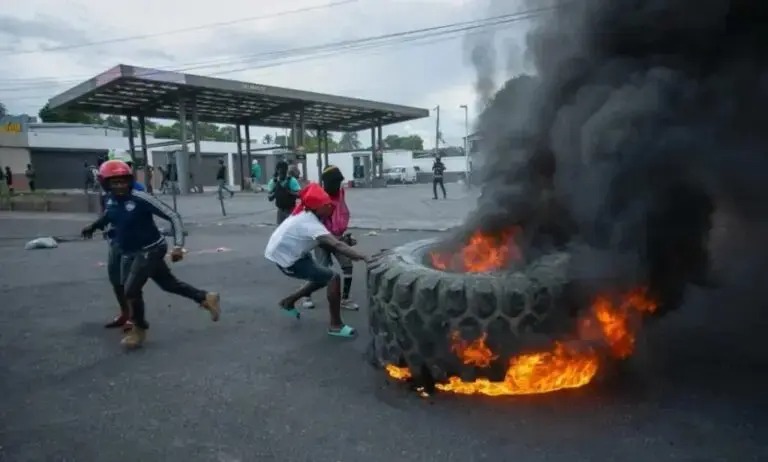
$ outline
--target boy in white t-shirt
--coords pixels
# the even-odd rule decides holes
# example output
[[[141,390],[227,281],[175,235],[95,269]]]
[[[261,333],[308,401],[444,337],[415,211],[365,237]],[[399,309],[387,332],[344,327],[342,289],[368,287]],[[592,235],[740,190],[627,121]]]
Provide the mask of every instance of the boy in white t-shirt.
[[[355,329],[343,323],[341,316],[341,277],[331,269],[320,265],[312,258],[311,251],[320,244],[344,255],[355,261],[366,260],[366,257],[338,239],[322,224],[321,219],[330,215],[333,211],[333,202],[327,193],[317,183],[311,183],[299,193],[300,203],[291,215],[280,224],[271,236],[265,250],[265,257],[276,264],[284,274],[307,282],[296,292],[279,301],[280,308],[287,314],[299,318],[301,314],[294,308],[297,301],[326,286],[330,315],[329,335],[341,337],[354,337],[356,333]]]

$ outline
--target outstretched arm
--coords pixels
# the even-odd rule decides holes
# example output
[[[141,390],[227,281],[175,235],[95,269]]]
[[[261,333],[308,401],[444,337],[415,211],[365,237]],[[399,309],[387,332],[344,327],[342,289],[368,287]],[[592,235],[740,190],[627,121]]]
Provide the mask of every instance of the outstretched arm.
[[[107,214],[103,213],[97,220],[87,227],[93,230],[102,230],[108,225],[110,221]]]
[[[134,190],[132,193],[134,197],[146,203],[154,215],[164,219],[170,223],[172,230],[172,234],[174,247],[183,247],[185,242],[183,224],[180,215],[169,206],[154,196],[142,191],[138,191]]]
[[[316,238],[316,240],[319,244],[332,249],[356,261],[366,260],[366,256],[358,252],[354,249],[329,233]]]

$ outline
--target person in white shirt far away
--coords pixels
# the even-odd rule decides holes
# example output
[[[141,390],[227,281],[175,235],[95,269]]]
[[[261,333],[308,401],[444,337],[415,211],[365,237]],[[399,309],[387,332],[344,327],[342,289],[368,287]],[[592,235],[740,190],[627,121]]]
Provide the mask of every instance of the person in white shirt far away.
[[[265,251],[265,258],[275,263],[282,272],[288,276],[306,281],[300,289],[279,301],[279,307],[284,313],[298,319],[301,315],[294,305],[301,299],[326,286],[329,306],[330,320],[328,335],[339,337],[353,338],[356,334],[355,329],[345,324],[341,317],[341,276],[330,268],[319,265],[312,256],[311,251],[320,244],[357,261],[367,260],[365,256],[338,239],[322,224],[321,219],[330,215],[333,211],[333,203],[329,195],[317,183],[311,183],[299,193],[299,202],[291,216],[284,220],[275,230],[268,241]]]

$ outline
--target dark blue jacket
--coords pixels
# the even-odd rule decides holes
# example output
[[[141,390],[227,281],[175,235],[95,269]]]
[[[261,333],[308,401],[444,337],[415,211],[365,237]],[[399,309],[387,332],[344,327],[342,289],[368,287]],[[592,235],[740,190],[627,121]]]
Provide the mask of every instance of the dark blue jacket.
[[[101,207],[102,213],[105,209],[107,200],[112,194],[106,191],[102,191],[100,199],[101,203]],[[135,181],[133,183],[133,189],[139,191],[145,191],[146,189],[144,185],[141,182]],[[110,228],[105,232],[105,237],[110,240],[114,238],[114,229]]]
[[[165,237],[161,234],[152,217],[157,216],[170,222],[172,229],[174,245],[180,247],[184,246],[184,231],[180,216],[174,210],[154,196],[134,189],[128,195],[122,196],[109,195],[106,202],[105,214],[92,225],[96,229],[104,229],[108,224],[113,226],[114,234],[112,243],[124,252],[135,252],[154,247],[165,242]]]

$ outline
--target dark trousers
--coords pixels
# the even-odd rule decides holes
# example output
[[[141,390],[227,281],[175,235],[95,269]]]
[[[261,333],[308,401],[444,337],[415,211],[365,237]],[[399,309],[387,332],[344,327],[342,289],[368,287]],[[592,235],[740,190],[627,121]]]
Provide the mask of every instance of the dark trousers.
[[[35,192],[36,189],[35,180],[29,180],[28,184],[31,192]]]
[[[442,176],[441,178],[434,178],[433,181],[433,194],[435,199],[439,198],[438,197],[437,192],[437,186],[439,185],[442,191],[442,194],[445,199],[446,197],[446,192],[443,181],[443,180]]]
[[[144,251],[128,255],[123,255],[121,263],[125,294],[131,309],[131,319],[134,324],[145,329],[149,327],[145,319],[145,309],[143,297],[143,288],[150,278],[163,290],[192,300],[199,304],[205,300],[206,292],[177,279],[172,273],[164,258],[167,252],[167,245],[163,244]]]
[[[129,315],[128,305],[126,301],[125,292],[123,285],[123,280],[121,276],[121,267],[122,253],[115,243],[109,242],[109,251],[107,263],[107,269],[110,283],[112,287],[121,310],[121,314],[125,316]]]
[[[284,220],[290,216],[291,216],[292,210],[293,209],[279,209],[278,207],[277,212],[277,224],[280,225]]]

